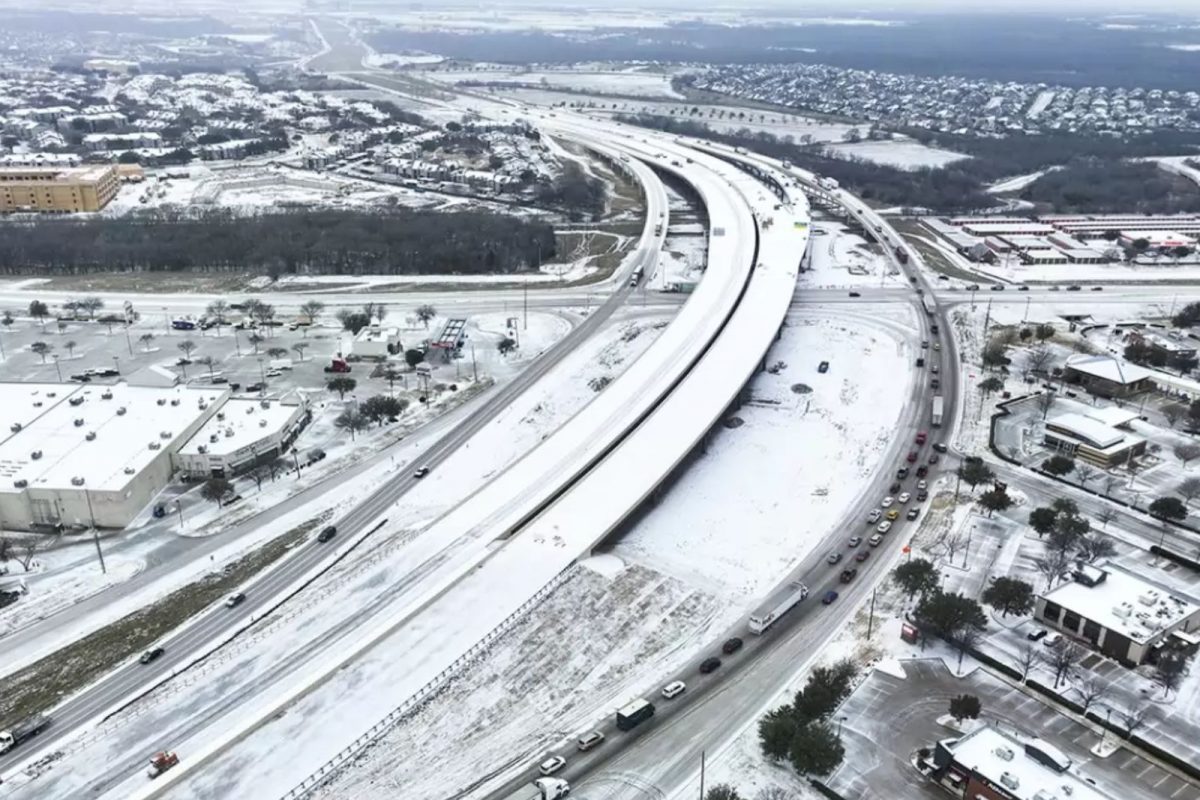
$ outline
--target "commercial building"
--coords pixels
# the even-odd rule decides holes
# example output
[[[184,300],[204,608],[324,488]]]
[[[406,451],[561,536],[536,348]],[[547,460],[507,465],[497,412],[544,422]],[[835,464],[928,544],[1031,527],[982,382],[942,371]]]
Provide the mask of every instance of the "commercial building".
[[[1114,796],[1102,791],[1080,774],[1070,758],[1052,744],[1042,739],[1023,739],[990,726],[983,726],[959,738],[951,738],[939,741],[926,764],[931,770],[931,777],[954,796],[969,800],[1106,800],[1118,800]]]
[[[183,478],[195,480],[205,480],[212,477],[230,477],[277,458],[286,451],[311,418],[309,404],[303,395],[296,393],[277,400],[230,398],[180,447],[173,460]]]
[[[1104,419],[1085,414],[1069,413],[1055,416],[1045,423],[1044,443],[1062,454],[1105,468],[1123,463],[1145,451],[1147,441],[1131,433],[1119,429]]]
[[[0,383],[0,508],[0,528],[27,530],[96,526],[118,528],[126,526],[168,482],[175,471],[171,455],[196,432],[227,398],[229,391],[213,388],[154,388],[124,384],[97,385]]]
[[[1161,230],[1123,229],[1120,233],[1120,245],[1131,249],[1136,241],[1143,240],[1148,243],[1149,249],[1160,251],[1169,251],[1179,247],[1194,249],[1197,243],[1196,238],[1175,231]]]
[[[62,213],[95,212],[104,208],[119,191],[120,181],[116,167],[111,164],[69,168],[45,167],[0,167],[0,213],[25,212]]]
[[[383,359],[401,352],[402,348],[402,343],[399,329],[395,327],[383,327],[376,324],[362,329],[353,341],[351,350],[354,355],[365,358],[376,358]]]
[[[1154,386],[1151,373],[1147,370],[1132,364],[1127,364],[1110,355],[1094,355],[1078,354],[1068,358],[1064,366],[1064,380],[1069,383],[1078,384],[1091,393],[1106,397],[1126,397],[1151,390]]]
[[[1197,358],[1197,348],[1193,342],[1177,338],[1170,333],[1164,335],[1148,330],[1134,330],[1129,335],[1130,341],[1145,345],[1154,353],[1168,359],[1177,360],[1191,360]]]
[[[1037,620],[1071,637],[1088,643],[1102,653],[1130,667],[1156,661],[1159,654],[1165,648],[1194,650],[1200,642],[1200,602],[1109,562],[1093,566],[1079,562],[1070,581],[1037,598],[1034,615]]]

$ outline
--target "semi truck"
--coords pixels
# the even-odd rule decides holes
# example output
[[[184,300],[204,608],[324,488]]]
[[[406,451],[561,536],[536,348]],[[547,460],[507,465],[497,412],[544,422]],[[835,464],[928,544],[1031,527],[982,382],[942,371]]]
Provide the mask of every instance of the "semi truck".
[[[530,800],[559,800],[568,796],[570,791],[570,787],[567,781],[561,779],[546,777],[542,777],[533,781],[534,786],[538,789],[538,794],[534,795]]]
[[[823,188],[831,191],[839,188],[839,182],[834,178],[820,178],[819,185]]]
[[[38,714],[6,730],[0,731],[0,753],[4,753],[21,744],[45,730],[51,724],[51,718],[43,714]]]
[[[907,264],[909,259],[908,253],[903,247],[898,245],[894,249],[895,255],[900,264]]]
[[[936,307],[930,294],[923,294],[921,297],[921,302],[926,315],[932,317],[936,314]]]
[[[330,364],[324,367],[324,373],[351,373],[351,368],[345,359],[339,356],[340,357],[333,357]]]
[[[616,711],[616,724],[618,729],[627,732],[654,715],[655,709],[654,705],[645,699],[639,699]]]
[[[772,601],[751,615],[749,622],[750,633],[761,634],[785,614],[807,597],[809,590],[806,585],[798,581],[794,581],[787,586],[783,597],[776,601]]]
[[[944,403],[942,395],[938,395],[933,398],[932,405],[931,425],[934,427],[941,427],[944,410]]]
[[[631,274],[629,284],[632,288],[638,286],[642,279],[644,273],[642,268],[638,266]]]

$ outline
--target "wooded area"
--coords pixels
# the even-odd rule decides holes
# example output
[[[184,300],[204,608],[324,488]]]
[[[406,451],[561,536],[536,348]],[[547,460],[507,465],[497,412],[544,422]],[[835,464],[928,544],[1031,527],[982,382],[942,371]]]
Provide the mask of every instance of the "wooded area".
[[[1185,178],[1165,172],[1152,162],[1132,161],[1109,162],[1094,158],[1072,159],[1063,169],[1048,172],[1019,193],[1021,198],[1065,213],[1179,213],[1200,211],[1200,193],[1195,185]]]
[[[511,273],[530,268],[556,255],[553,227],[543,221],[483,211],[440,212],[397,209],[374,210],[296,210],[244,217],[221,209],[188,216],[158,211],[118,218],[66,219],[45,218],[0,224],[0,272],[6,274],[87,273],[113,271],[221,270],[262,272],[275,276],[288,273],[465,274]]]

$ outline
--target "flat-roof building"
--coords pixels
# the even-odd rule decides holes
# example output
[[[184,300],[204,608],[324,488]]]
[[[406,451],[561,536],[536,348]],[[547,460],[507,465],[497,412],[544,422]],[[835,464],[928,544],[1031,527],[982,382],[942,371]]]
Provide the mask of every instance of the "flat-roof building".
[[[1125,397],[1151,390],[1153,386],[1152,376],[1149,371],[1138,366],[1125,363],[1110,355],[1094,355],[1078,354],[1068,358],[1064,366],[1064,378],[1066,382],[1078,384],[1094,394],[1106,397]]]
[[[0,433],[0,526],[25,530],[96,526],[119,528],[128,524],[168,482],[174,471],[171,455],[214,413],[230,392],[215,388],[152,388],[125,384],[99,385],[0,383],[0,414],[6,427]]]
[[[353,341],[352,346],[353,355],[368,358],[378,358],[383,359],[401,352],[402,342],[399,329],[395,327],[383,327],[379,325],[370,325],[360,331]]]
[[[309,405],[306,398],[299,394],[290,394],[279,400],[234,398],[228,400],[178,450],[174,457],[174,465],[186,479],[200,480],[216,477],[227,478],[274,459],[286,451],[310,419]]]
[[[1034,614],[1035,618],[1073,638],[1085,641],[1102,653],[1130,667],[1157,660],[1160,650],[1170,647],[1195,648],[1196,632],[1200,630],[1200,601],[1126,570],[1110,562],[1092,565],[1079,562],[1071,580],[1037,598]]]
[[[121,182],[115,165],[96,165],[70,168],[50,167],[0,167],[0,213],[25,212],[59,213],[97,212],[104,208],[117,194]]]
[[[1114,796],[1104,792],[1079,773],[1072,760],[1051,743],[1039,738],[1021,738],[989,725],[979,728],[959,738],[951,738],[938,741],[931,756],[934,780],[954,796],[969,800],[1116,800]]]
[[[1145,440],[1131,433],[1120,430],[1103,420],[1076,413],[1067,413],[1053,417],[1046,422],[1044,436],[1045,444],[1068,456],[1106,468],[1125,462],[1144,451],[1146,446]]]

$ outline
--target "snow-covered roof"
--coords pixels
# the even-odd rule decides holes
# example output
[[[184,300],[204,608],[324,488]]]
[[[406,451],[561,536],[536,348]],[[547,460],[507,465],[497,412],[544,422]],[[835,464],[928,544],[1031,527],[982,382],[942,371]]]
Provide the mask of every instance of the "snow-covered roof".
[[[295,402],[288,404],[279,401],[244,398],[234,398],[227,401],[178,451],[182,455],[194,454],[229,455],[237,452],[275,434],[285,427],[301,412],[303,407]]]
[[[1047,425],[1057,430],[1065,431],[1075,437],[1082,440],[1095,447],[1103,449],[1112,447],[1120,443],[1126,438],[1124,434],[1098,420],[1077,413],[1068,413],[1056,416],[1050,419]]]
[[[1110,355],[1097,355],[1078,354],[1068,357],[1064,365],[1071,369],[1116,383],[1129,384],[1151,377],[1151,373],[1142,367],[1122,362]]]
[[[1044,599],[1141,644],[1153,641],[1167,629],[1200,612],[1200,602],[1108,562],[1082,568],[1076,578],[1043,595]]]
[[[1128,424],[1139,418],[1139,414],[1134,410],[1113,406],[1103,406],[1105,407],[1088,408],[1084,416],[1111,427],[1116,427]]]
[[[19,431],[5,430],[6,438],[0,441],[0,492],[24,491],[13,482],[24,480],[28,489],[89,489],[95,491],[120,491],[163,451],[173,448],[208,412],[211,405],[227,394],[227,390],[174,387],[166,389],[119,384],[114,385],[34,384],[0,384],[0,403],[6,419],[23,414],[29,419]]]
[[[941,744],[954,754],[956,762],[1004,789],[1017,800],[1032,800],[1046,798],[1070,798],[1074,800],[1116,800],[1112,796],[1095,787],[1071,768],[1070,761],[1057,748],[1039,739],[1023,741],[990,726],[983,726],[955,741],[946,741]],[[1055,768],[1051,763],[1062,767],[1065,763],[1066,769]]]

